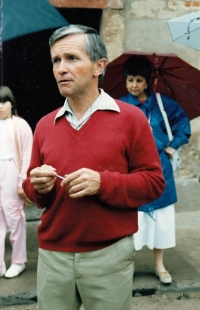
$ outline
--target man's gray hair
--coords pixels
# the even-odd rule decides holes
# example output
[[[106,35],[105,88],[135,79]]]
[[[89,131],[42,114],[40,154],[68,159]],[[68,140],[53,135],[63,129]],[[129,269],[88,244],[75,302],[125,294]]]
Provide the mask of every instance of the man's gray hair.
[[[100,36],[96,30],[90,27],[85,26],[81,25],[76,25],[70,24],[72,25],[65,26],[56,30],[51,36],[49,40],[49,43],[50,47],[58,40],[67,36],[77,34],[85,34],[86,38],[86,43],[85,50],[89,56],[89,57],[92,63],[100,59],[104,58],[108,59],[105,44]],[[106,68],[99,77],[99,82],[101,83],[105,74]]]

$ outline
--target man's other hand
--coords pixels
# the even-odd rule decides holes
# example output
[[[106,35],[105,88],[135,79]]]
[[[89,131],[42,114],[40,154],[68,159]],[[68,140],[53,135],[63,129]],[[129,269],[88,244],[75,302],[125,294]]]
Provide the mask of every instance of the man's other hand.
[[[56,179],[56,169],[51,166],[47,165],[43,165],[40,167],[34,168],[30,173],[30,179],[31,183],[37,192],[41,194],[46,194],[51,191],[54,185],[54,183]]]
[[[99,173],[90,169],[84,168],[82,168],[70,174],[65,176],[65,179],[61,182],[61,186],[65,186],[66,187],[66,191],[68,191],[70,197],[73,198],[79,198],[83,197],[87,195],[93,195],[97,193],[100,187],[101,182]]]

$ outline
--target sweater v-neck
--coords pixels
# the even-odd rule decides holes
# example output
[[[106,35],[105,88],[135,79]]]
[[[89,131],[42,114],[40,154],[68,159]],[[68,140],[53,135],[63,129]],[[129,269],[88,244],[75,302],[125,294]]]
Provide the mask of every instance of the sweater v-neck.
[[[61,117],[61,119],[57,121],[59,122],[60,121],[72,136],[76,139],[80,139],[81,137],[88,129],[97,119],[104,111],[105,110],[97,110],[97,112],[96,110],[79,130],[78,130],[72,127],[68,120],[67,120],[65,116]]]

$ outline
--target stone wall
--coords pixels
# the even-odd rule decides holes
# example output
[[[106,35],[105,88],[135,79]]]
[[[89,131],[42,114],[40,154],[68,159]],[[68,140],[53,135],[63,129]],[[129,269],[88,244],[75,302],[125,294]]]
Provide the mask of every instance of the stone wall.
[[[116,58],[124,52],[125,48],[125,32],[124,15],[124,11],[120,10],[104,10],[103,13],[101,25],[101,35],[106,45],[108,54],[108,60],[111,61]]]
[[[126,0],[124,3],[124,9],[107,9],[103,11],[103,16],[101,26],[101,34],[106,43],[108,50],[109,61],[111,61],[120,55],[122,52],[132,50],[162,53],[174,53],[181,57],[181,58],[200,70],[200,52],[192,48],[176,43],[171,43],[171,36],[169,28],[166,22],[167,20],[198,11],[200,11],[200,1],[185,1],[181,0],[177,1],[163,0]]]
[[[184,145],[181,149],[182,161],[181,169],[175,173],[175,178],[178,200],[176,207],[176,212],[186,212],[195,211],[199,210],[200,192],[200,185],[199,181],[200,171],[200,138],[199,134],[200,130],[200,116],[195,119],[191,120],[191,129],[192,135],[189,144]]]
[[[190,121],[191,126],[191,130],[192,136],[191,134],[190,142],[181,147],[182,164],[180,170],[176,172],[175,177],[178,179],[187,179],[194,180],[194,179],[198,180],[200,176],[200,134],[199,136],[200,130],[200,117],[198,117]],[[199,185],[199,195],[200,193],[200,183]]]

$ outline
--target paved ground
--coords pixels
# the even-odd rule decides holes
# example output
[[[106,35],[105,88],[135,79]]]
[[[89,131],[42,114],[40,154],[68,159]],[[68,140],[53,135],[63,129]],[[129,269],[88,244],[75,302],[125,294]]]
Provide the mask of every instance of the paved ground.
[[[173,278],[173,283],[170,285],[161,284],[158,279],[154,274],[154,264],[152,252],[146,248],[136,253],[135,262],[135,275],[133,279],[133,309],[138,310],[142,308],[150,310],[159,309],[162,304],[162,310],[166,309],[171,310],[176,309],[178,305],[184,310],[192,308],[200,310],[200,213],[200,209],[199,205],[200,197],[200,185],[196,179],[192,180],[184,180],[176,179],[179,198],[179,202],[176,206],[176,223],[177,243],[177,247],[165,251],[165,263]],[[25,271],[18,277],[11,279],[0,278],[0,309],[15,310],[33,310],[37,309],[36,280],[37,256],[37,229],[39,222],[39,213],[35,207],[31,207],[26,211],[27,223],[27,240],[28,260]],[[6,244],[6,264],[9,268],[11,250],[7,237]]]
[[[161,310],[159,309],[166,310],[178,310],[176,309],[186,310],[190,309],[199,310],[200,308],[200,293],[179,294],[175,293],[168,293],[168,294],[144,296],[142,297],[133,297],[132,302],[132,310]],[[31,305],[12,306],[4,307],[3,308],[3,309],[8,310],[38,310],[36,303]],[[83,310],[84,308],[83,307],[79,310]]]

